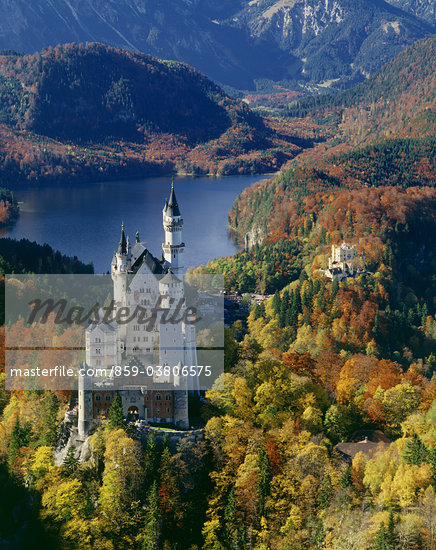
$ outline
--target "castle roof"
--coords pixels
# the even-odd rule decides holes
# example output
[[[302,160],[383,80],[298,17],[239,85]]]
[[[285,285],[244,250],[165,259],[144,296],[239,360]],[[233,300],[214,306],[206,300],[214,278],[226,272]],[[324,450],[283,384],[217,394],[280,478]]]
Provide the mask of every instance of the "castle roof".
[[[131,268],[134,273],[136,273],[143,263],[145,263],[149,269],[152,274],[160,275],[164,273],[164,268],[161,262],[150,253],[147,248],[140,243],[137,243],[133,249],[132,255],[137,256]]]
[[[167,274],[161,279],[160,280],[159,282],[165,284],[169,284],[181,282],[172,272],[171,270],[168,270]]]
[[[333,275],[337,275],[342,273],[343,272],[342,268],[338,267],[331,267],[333,268],[329,268],[327,271]]]
[[[165,204],[164,211],[166,215],[171,216],[181,216],[181,214],[177,201],[174,189],[174,180],[172,183],[170,196],[169,200]]]
[[[100,322],[90,324],[86,329],[87,332],[92,333],[93,331],[98,329],[102,332],[108,333],[112,333],[117,330],[116,326],[114,322],[102,322],[98,321]],[[103,309],[99,309],[99,316],[100,318],[104,318],[104,313]]]
[[[127,242],[124,231],[124,226],[122,223],[121,229],[121,233],[119,245],[118,249],[118,253],[123,254],[127,254]]]

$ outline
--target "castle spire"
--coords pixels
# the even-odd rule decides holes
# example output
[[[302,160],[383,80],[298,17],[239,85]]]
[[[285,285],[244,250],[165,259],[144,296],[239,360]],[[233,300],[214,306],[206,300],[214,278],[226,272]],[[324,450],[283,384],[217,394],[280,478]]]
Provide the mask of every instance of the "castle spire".
[[[122,222],[121,229],[121,235],[119,243],[118,252],[118,253],[122,254],[126,254],[127,252],[127,243],[124,231],[124,225]]]
[[[165,203],[165,209],[164,207],[165,213],[169,216],[179,216],[181,215],[178,203],[176,197],[174,189],[174,178],[172,178],[171,190],[170,195],[168,202]]]
[[[174,178],[172,181],[170,196],[168,202],[166,200],[163,212],[163,223],[165,234],[165,241],[162,246],[163,253],[165,261],[171,268],[174,273],[183,273],[183,254],[185,246],[182,239],[183,221],[175,193],[174,186]]]

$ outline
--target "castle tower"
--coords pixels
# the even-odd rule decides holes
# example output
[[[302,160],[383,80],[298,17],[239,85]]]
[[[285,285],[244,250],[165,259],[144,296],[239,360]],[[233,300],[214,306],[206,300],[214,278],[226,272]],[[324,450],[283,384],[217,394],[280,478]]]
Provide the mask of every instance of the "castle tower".
[[[79,370],[82,369],[82,374],[86,374],[82,377],[78,372],[78,433],[80,437],[85,437],[88,433],[93,417],[92,394],[92,379],[86,375],[87,364],[79,366]]]
[[[182,322],[170,323],[161,321],[159,333],[160,333],[160,365],[167,365],[171,367],[179,366],[179,370],[184,366],[185,352],[185,345]],[[162,298],[162,308],[168,310],[167,319],[171,318],[175,312],[177,305],[184,297],[183,282],[169,271],[159,282],[159,291]],[[189,428],[188,411],[188,395],[187,380],[185,376],[180,375],[173,377],[174,391],[174,423],[181,428]]]
[[[170,197],[165,203],[163,211],[163,223],[165,234],[165,241],[162,246],[164,258],[171,267],[171,271],[175,274],[183,273],[184,268],[183,263],[183,254],[185,246],[182,240],[182,235],[183,221],[174,190],[174,182],[172,182]]]
[[[113,258],[111,266],[111,276],[114,283],[114,300],[117,305],[125,305],[127,280],[129,252],[130,252],[124,231],[124,227],[122,223],[121,230],[121,234],[118,249]]]

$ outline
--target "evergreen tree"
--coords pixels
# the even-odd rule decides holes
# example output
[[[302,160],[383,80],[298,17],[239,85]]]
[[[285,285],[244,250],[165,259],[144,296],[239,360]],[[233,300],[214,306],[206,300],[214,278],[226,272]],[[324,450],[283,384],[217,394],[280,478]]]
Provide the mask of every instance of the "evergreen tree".
[[[380,314],[378,309],[376,312],[374,323],[374,326],[372,330],[373,335],[377,341],[380,335]]]
[[[374,543],[373,550],[390,550],[387,542],[386,531],[384,523],[382,523],[377,533]]]
[[[395,520],[394,516],[393,511],[394,510],[390,509],[388,524],[386,534],[386,539],[387,547],[388,549],[392,550],[396,547],[397,539],[395,531]]]
[[[320,549],[324,547],[325,533],[322,519],[318,518],[316,522],[312,520],[312,526],[311,524],[312,530],[312,544],[314,549]]]
[[[232,485],[227,500],[227,504],[224,510],[225,533],[226,541],[226,548],[233,550],[238,550],[238,543],[239,535],[238,531],[237,514],[237,507],[235,495],[235,489]]]
[[[280,328],[284,328],[286,326],[287,322],[287,311],[288,313],[290,295],[288,290],[285,290],[283,294],[283,295],[280,307],[279,320],[279,326]]]
[[[29,423],[22,427],[19,420],[17,415],[13,430],[9,447],[8,461],[11,466],[15,461],[18,456],[18,452],[20,448],[28,446],[30,442],[31,429]]]
[[[289,326],[293,326],[293,327],[297,328],[298,324],[298,315],[301,309],[301,302],[299,288],[298,288],[290,294],[290,306],[289,311],[288,322]]]
[[[348,465],[341,478],[341,487],[344,489],[352,485],[353,484],[351,467],[352,466]]]
[[[145,524],[145,533],[142,550],[159,550],[161,547],[160,541],[161,537],[161,521],[160,519],[161,515],[159,507],[159,502],[157,482],[155,480],[151,487],[147,502]]]
[[[169,457],[171,455],[169,441],[169,436],[167,432],[165,432],[164,435],[162,443],[162,456],[165,449],[166,451],[167,449]],[[161,464],[163,459],[163,458],[161,455]]]
[[[383,254],[383,260],[386,266],[390,267],[392,268],[394,264],[394,255],[391,241],[388,241],[385,246]]]
[[[260,516],[264,516],[265,503],[270,491],[271,474],[270,467],[269,459],[265,449],[261,449],[259,453],[259,467],[258,486],[258,490],[260,509]]]
[[[255,306],[254,315],[256,320],[260,318],[264,318],[266,316],[265,307],[264,303],[263,302],[259,304],[256,304]]]
[[[326,244],[326,230],[323,225],[322,227],[321,225],[319,239],[320,244]]]
[[[332,298],[335,298],[339,290],[339,282],[336,278],[332,281],[330,293]]]
[[[126,423],[123,412],[121,398],[117,392],[115,397],[109,409],[108,418],[108,425],[111,430],[122,428],[120,429],[125,429]]]
[[[403,455],[404,458],[408,464],[420,466],[427,458],[427,450],[425,446],[420,439],[418,435],[414,433],[411,440],[407,441]]]
[[[67,452],[66,456],[63,462],[63,467],[65,472],[69,475],[73,474],[77,469],[79,464],[79,462],[75,455],[76,448],[75,445],[70,445]]]
[[[172,539],[177,536],[178,522],[181,517],[182,511],[180,493],[179,480],[173,467],[169,446],[165,443],[161,456],[159,471],[159,485],[158,489],[160,506],[162,514],[163,528],[163,533],[164,538]]]
[[[60,404],[58,398],[53,392],[49,391],[45,395],[43,403],[42,413],[43,429],[40,438],[39,443],[44,446],[55,446],[57,443],[59,430],[59,426],[57,420],[57,416]]]
[[[275,314],[279,314],[280,313],[281,299],[278,290],[276,290],[272,302],[272,306],[275,313]]]
[[[318,494],[318,504],[321,509],[325,509],[329,506],[333,493],[333,488],[330,475],[328,473],[324,478],[324,479],[320,486]]]
[[[430,447],[428,450],[428,461],[432,466],[433,471],[432,480],[433,487],[436,492],[436,447]]]
[[[144,465],[145,473],[145,481],[147,485],[151,485],[153,481],[156,477],[158,466],[158,450],[154,433],[150,432],[148,437],[147,442],[145,453]]]

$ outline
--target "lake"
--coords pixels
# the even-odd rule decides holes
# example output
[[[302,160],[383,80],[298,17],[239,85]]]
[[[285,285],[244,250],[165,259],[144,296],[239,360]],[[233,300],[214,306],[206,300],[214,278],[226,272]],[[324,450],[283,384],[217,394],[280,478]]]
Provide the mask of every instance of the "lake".
[[[9,186],[14,192],[17,200],[22,202],[19,220],[14,226],[0,231],[0,235],[17,239],[26,238],[41,244],[46,243],[64,254],[77,257],[85,263],[93,262],[96,274],[108,272],[113,254],[119,243],[121,221],[133,244],[138,229],[141,241],[145,241],[151,253],[160,258],[163,237],[162,214],[164,203],[170,192],[171,178],[160,178],[76,184],[72,185],[53,185],[49,184]],[[175,191],[184,221],[183,239],[186,244],[185,255],[185,266],[199,266],[214,258],[234,254],[237,250],[227,231],[227,215],[237,195],[246,187],[268,176],[231,176],[220,178],[175,177]]]

